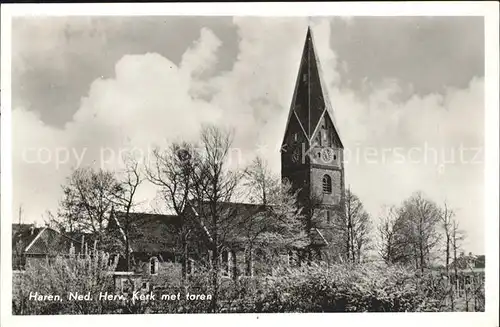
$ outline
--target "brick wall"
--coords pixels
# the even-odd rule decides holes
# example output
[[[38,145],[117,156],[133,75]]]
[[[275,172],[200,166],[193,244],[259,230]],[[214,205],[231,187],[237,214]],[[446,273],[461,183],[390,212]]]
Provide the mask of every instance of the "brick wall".
[[[337,205],[340,203],[342,191],[342,174],[340,170],[333,170],[330,168],[321,168],[312,168],[310,174],[311,183],[312,189],[311,191],[313,195],[322,200],[323,205]],[[332,194],[327,194],[323,193],[323,177],[326,175],[330,176],[332,183]]]

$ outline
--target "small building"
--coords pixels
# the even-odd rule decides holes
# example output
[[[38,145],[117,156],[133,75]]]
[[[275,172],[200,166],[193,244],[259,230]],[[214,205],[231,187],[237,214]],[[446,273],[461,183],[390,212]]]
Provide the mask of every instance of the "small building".
[[[12,224],[12,266],[13,270],[23,270],[28,265],[34,265],[43,262],[49,262],[59,255],[68,255],[74,253],[80,253],[82,249],[82,244],[78,241],[49,227],[37,227],[33,224]]]

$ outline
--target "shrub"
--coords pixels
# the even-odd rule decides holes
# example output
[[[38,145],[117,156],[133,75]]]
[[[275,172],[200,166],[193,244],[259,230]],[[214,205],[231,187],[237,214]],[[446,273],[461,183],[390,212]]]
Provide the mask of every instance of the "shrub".
[[[13,286],[13,314],[35,314],[39,315],[50,314],[63,314],[70,313],[77,314],[102,313],[117,310],[119,305],[113,302],[87,301],[80,301],[68,300],[68,292],[83,294],[89,293],[93,294],[113,290],[113,281],[111,275],[107,272],[114,267],[108,267],[109,258],[101,253],[96,255],[83,258],[72,256],[68,258],[56,257],[54,261],[49,264],[48,262],[35,265],[28,265],[24,271],[14,275]],[[34,301],[28,299],[31,292],[43,295],[61,295],[61,301]]]
[[[236,281],[226,278],[220,279],[217,305],[214,312],[270,312],[381,312],[446,311],[450,309],[446,299],[450,287],[438,277],[430,273],[422,274],[402,267],[367,264],[342,264],[328,266],[312,265],[299,268],[281,268],[271,277],[240,278]],[[29,267],[21,280],[23,284],[15,286],[14,312],[18,314],[57,314],[148,313],[194,313],[213,312],[212,302],[208,300],[186,300],[185,293],[213,295],[210,279],[210,271],[200,271],[195,275],[191,275],[185,283],[179,283],[178,279],[163,278],[158,280],[154,292],[157,296],[157,300],[148,302],[133,302],[65,301],[61,303],[33,302],[27,305],[27,292],[36,290],[40,293],[59,294],[78,291],[82,294],[88,292],[112,291],[111,276],[105,274],[96,260],[86,259],[76,259],[72,261],[56,260],[55,265],[34,269]],[[160,294],[178,294],[182,295],[180,300],[159,300]]]
[[[269,278],[261,285],[256,298],[255,308],[262,312],[363,312],[367,311],[388,312],[423,311],[438,311],[443,309],[444,303],[441,293],[431,288],[429,281],[430,277],[419,277],[413,272],[400,267],[393,267],[370,265],[337,265],[328,267],[312,265],[294,270],[277,278]]]

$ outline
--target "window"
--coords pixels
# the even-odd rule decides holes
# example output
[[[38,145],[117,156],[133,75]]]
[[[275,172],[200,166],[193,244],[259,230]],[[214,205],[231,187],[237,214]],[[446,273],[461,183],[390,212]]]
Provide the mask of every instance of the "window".
[[[151,259],[150,257],[150,274],[153,275],[159,274],[158,273],[158,259],[156,257],[152,257]]]
[[[329,210],[327,210],[326,213],[326,218],[327,224],[330,224],[331,222],[331,214]]]
[[[307,80],[307,74],[303,74],[303,82],[306,82]]]
[[[226,277],[229,277],[230,275],[230,255],[229,251],[225,250],[223,250],[221,254],[221,267],[222,275]]]
[[[293,136],[294,143],[295,142],[299,141],[298,140],[298,133],[294,133]]]
[[[323,180],[323,193],[325,193],[330,194],[332,191],[332,181],[330,176],[328,175],[324,175]]]
[[[186,274],[189,275],[193,274],[194,268],[194,263],[192,259],[188,259],[187,261]]]
[[[321,127],[320,136],[321,134],[321,142],[323,146],[329,146],[330,144],[328,134],[329,134],[326,128],[326,125],[324,121],[323,120]]]

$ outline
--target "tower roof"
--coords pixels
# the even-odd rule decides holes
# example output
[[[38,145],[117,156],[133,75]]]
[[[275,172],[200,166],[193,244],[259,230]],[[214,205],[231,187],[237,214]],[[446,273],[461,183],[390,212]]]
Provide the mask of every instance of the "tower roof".
[[[299,68],[287,123],[287,131],[293,119],[298,122],[307,140],[311,143],[311,140],[314,136],[323,117],[330,120],[334,128],[339,144],[343,147],[333,113],[333,109],[327,91],[326,84],[323,79],[321,67],[314,44],[312,32],[310,27],[308,27]],[[288,132],[285,131],[285,138]],[[283,144],[286,142],[284,138]]]

